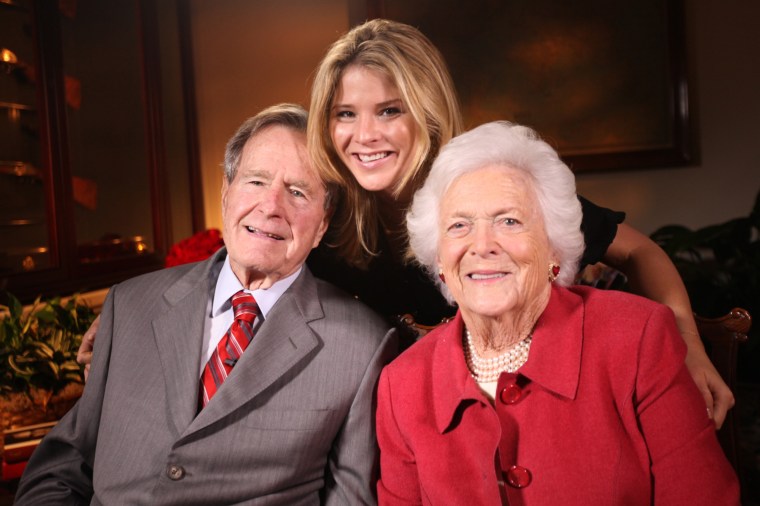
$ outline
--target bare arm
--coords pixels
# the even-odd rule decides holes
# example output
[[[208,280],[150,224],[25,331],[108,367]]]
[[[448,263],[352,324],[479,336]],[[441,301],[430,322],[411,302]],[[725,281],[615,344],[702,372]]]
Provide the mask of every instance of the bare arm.
[[[608,249],[603,259],[605,263],[623,272],[627,277],[632,291],[648,298],[669,306],[675,314],[677,325],[687,345],[686,365],[704,398],[710,415],[714,419],[717,429],[722,425],[727,412],[734,404],[734,396],[708,358],[698,334],[687,292],[678,272],[664,251],[648,237],[628,225],[620,224],[613,242]]]

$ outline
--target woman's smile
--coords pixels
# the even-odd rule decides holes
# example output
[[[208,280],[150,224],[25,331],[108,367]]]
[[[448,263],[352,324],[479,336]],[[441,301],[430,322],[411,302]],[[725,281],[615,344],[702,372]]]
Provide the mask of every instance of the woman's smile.
[[[487,273],[483,272],[473,272],[466,276],[475,281],[479,281],[499,279],[506,277],[508,273],[502,272]]]
[[[362,154],[360,153],[356,155],[361,162],[366,164],[372,162],[379,160],[383,160],[392,154],[386,151],[384,152],[380,152],[372,154]]]

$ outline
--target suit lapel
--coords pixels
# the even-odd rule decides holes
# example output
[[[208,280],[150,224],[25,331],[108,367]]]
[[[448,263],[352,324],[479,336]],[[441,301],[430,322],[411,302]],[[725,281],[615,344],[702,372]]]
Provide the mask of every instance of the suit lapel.
[[[164,294],[164,299],[168,305],[168,310],[153,321],[152,325],[164,376],[169,409],[177,434],[181,434],[192,421],[196,414],[198,405],[199,373],[204,326],[210,292],[215,285],[216,277],[210,275],[210,270],[215,263],[224,259],[226,251],[222,250],[209,260],[199,264],[176,282]]]
[[[202,410],[188,428],[184,436],[218,421],[250,401],[296,367],[319,347],[320,342],[309,326],[308,322],[324,317],[317,295],[316,282],[305,266],[300,276],[280,298],[275,305],[228,378],[206,407]]]

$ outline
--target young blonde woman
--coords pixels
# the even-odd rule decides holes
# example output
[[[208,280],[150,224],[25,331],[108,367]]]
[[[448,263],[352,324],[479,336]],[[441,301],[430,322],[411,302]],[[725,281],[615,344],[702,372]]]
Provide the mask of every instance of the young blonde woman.
[[[319,276],[338,284],[384,315],[394,317],[410,312],[418,323],[435,324],[454,313],[422,269],[406,258],[405,214],[417,189],[422,185],[440,148],[464,129],[454,86],[446,65],[436,47],[417,29],[399,22],[375,19],[356,27],[332,44],[317,70],[312,91],[308,134],[309,152],[325,180],[340,184],[344,191],[324,245],[310,256],[309,267]],[[602,261],[626,274],[633,291],[669,306],[674,311],[679,329],[688,347],[686,363],[705,400],[708,412],[719,428],[735,398],[708,359],[697,333],[688,296],[678,273],[666,254],[646,236],[623,223],[624,214],[599,207],[582,198],[585,250],[580,266]]]

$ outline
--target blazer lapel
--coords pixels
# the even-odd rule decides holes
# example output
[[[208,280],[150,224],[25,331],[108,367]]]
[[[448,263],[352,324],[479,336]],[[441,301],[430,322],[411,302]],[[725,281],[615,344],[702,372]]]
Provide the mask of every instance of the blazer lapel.
[[[210,272],[215,263],[224,259],[227,252],[223,249],[205,262],[199,264],[176,282],[164,294],[164,299],[168,305],[168,310],[152,322],[153,330],[164,375],[169,410],[178,435],[183,433],[185,429],[192,421],[197,413],[199,390],[199,375],[204,326],[210,294],[215,285],[216,276],[211,276]]]
[[[253,399],[297,366],[319,347],[320,342],[309,326],[308,322],[325,317],[318,299],[315,280],[305,266],[302,273],[289,289],[282,295],[258,330],[251,343],[225,382],[209,403],[198,415],[188,428],[184,437],[223,418]]]

